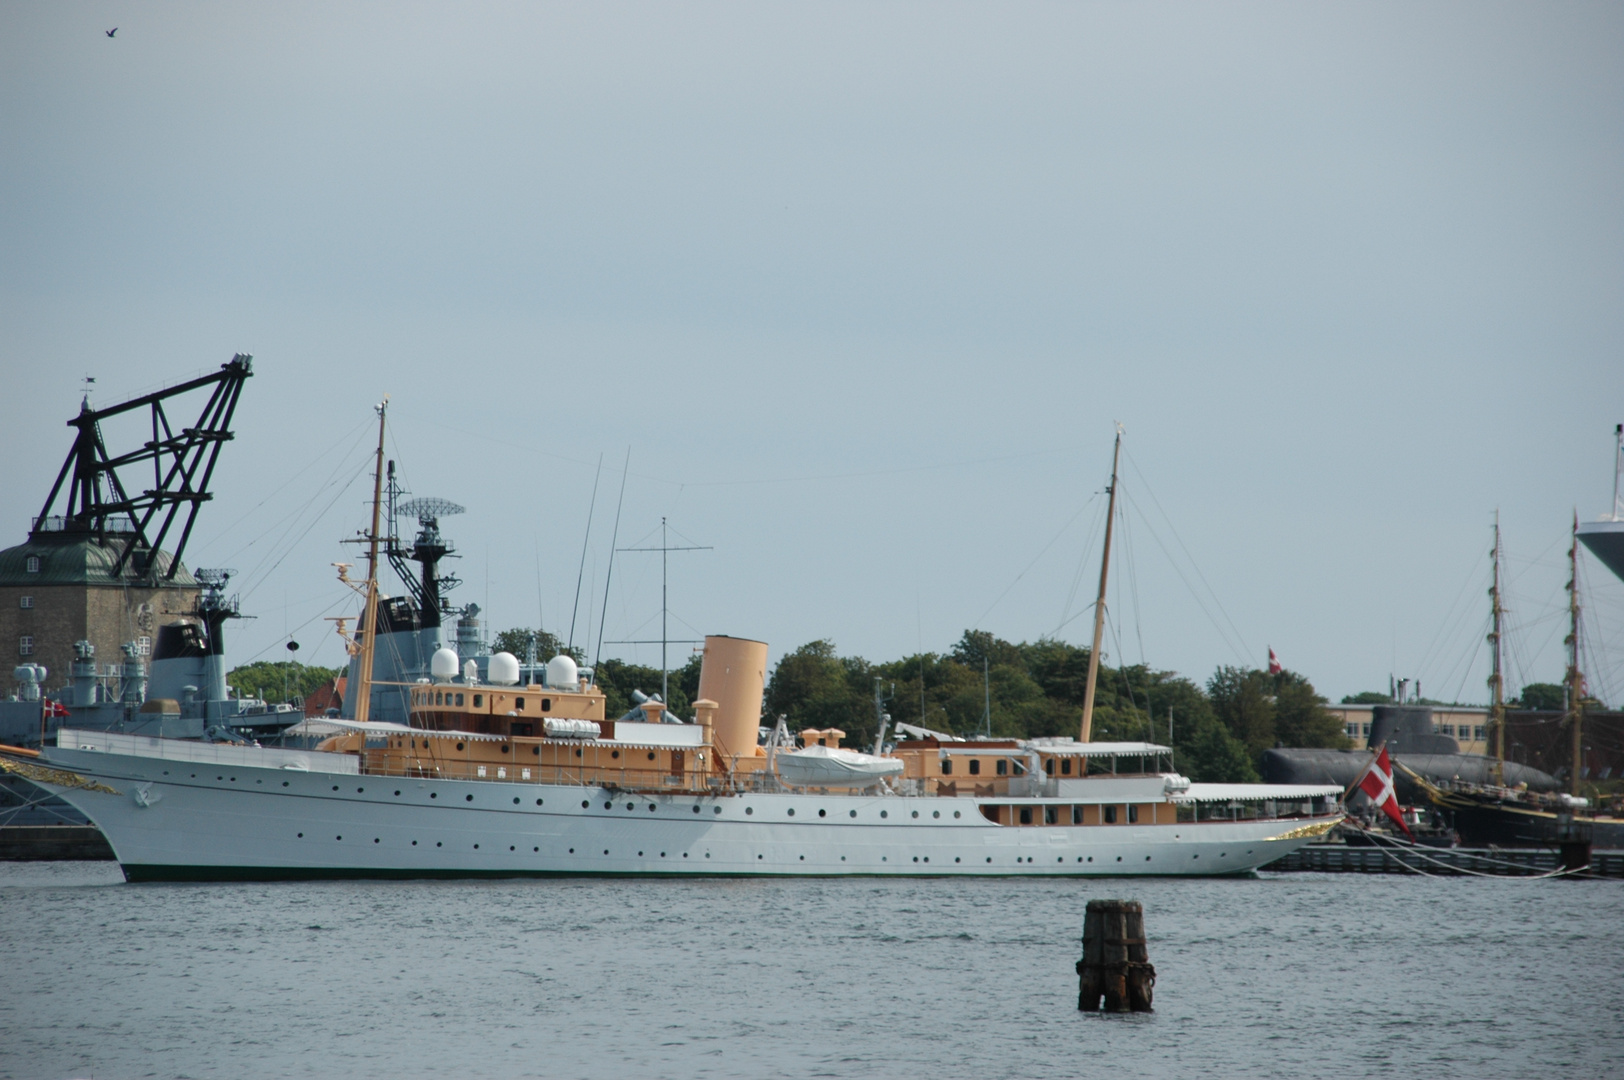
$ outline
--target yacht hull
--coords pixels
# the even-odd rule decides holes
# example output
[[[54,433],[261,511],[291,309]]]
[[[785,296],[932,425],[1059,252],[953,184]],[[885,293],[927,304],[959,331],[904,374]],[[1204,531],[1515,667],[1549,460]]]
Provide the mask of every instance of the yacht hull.
[[[231,748],[217,750],[215,761],[179,760],[67,748],[49,751],[48,764],[94,783],[92,787],[45,783],[100,827],[130,881],[563,876],[569,875],[722,876],[1206,876],[1246,872],[1281,857],[1332,827],[1340,814],[1308,818],[1088,826],[1002,826],[985,819],[975,798],[749,793],[718,795],[639,793],[600,787],[362,775],[345,755],[304,755],[285,761],[283,751]],[[318,758],[335,759],[347,772],[317,771]],[[1057,800],[998,798],[992,802],[1040,805]]]

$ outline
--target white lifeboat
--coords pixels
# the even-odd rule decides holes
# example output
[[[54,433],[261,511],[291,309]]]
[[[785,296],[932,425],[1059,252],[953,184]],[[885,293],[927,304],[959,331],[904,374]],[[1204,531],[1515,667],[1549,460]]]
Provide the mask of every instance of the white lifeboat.
[[[775,756],[777,774],[788,785],[800,787],[824,787],[865,788],[874,786],[886,778],[903,773],[904,763],[898,759],[875,756],[840,748],[815,745],[802,750],[790,752],[780,751]]]

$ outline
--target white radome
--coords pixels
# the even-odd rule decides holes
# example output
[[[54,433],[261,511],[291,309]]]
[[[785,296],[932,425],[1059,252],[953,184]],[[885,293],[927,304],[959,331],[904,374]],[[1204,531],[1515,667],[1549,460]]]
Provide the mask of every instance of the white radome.
[[[488,663],[487,676],[488,682],[494,685],[507,686],[516,685],[519,681],[520,668],[518,659],[509,652],[501,651],[491,655]]]

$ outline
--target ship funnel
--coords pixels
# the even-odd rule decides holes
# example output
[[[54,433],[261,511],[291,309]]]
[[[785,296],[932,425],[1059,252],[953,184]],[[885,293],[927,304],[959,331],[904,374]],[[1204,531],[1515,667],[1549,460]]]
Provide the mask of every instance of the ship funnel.
[[[754,752],[757,743],[765,685],[768,645],[754,640],[715,635],[705,638],[697,698],[716,703],[714,738],[720,752],[730,757],[748,755]]]

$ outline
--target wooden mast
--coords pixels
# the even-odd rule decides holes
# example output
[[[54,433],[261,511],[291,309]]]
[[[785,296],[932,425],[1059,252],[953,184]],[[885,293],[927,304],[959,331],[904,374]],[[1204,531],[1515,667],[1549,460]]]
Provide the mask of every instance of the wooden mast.
[[[378,572],[380,521],[384,467],[385,424],[388,400],[387,394],[381,404],[375,406],[379,419],[379,432],[375,463],[375,479],[370,532],[368,536],[368,575],[366,583],[366,600],[361,627],[360,659],[355,699],[354,720],[364,724],[369,718],[372,675],[374,659],[379,591]],[[361,749],[365,750],[365,735],[361,734]]]
[[[1489,640],[1492,646],[1492,668],[1489,680],[1491,691],[1491,723],[1495,741],[1494,781],[1498,785],[1504,785],[1505,739],[1505,715],[1503,683],[1502,646],[1502,621],[1503,611],[1500,586],[1501,546],[1499,516],[1496,510],[1494,531],[1493,566],[1491,593],[1492,628]]]
[[[1117,488],[1122,428],[1118,423],[1113,453],[1112,473],[1109,487],[1108,509],[1098,596],[1096,601],[1092,643],[1088,666],[1079,741],[1086,743],[1091,741],[1091,732],[1101,645],[1104,625],[1106,594]]]
[[[1565,640],[1569,653],[1569,662],[1567,674],[1569,719],[1571,724],[1572,754],[1570,784],[1570,794],[1578,795],[1580,789],[1582,762],[1583,679],[1580,673],[1579,636],[1579,623],[1580,609],[1577,597],[1577,515],[1575,511],[1573,518],[1570,551],[1570,580],[1567,585],[1570,596],[1569,602],[1570,630]]]

